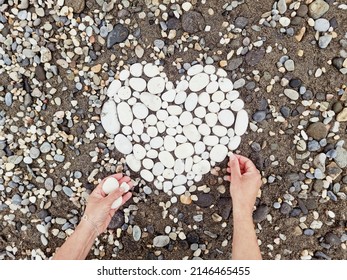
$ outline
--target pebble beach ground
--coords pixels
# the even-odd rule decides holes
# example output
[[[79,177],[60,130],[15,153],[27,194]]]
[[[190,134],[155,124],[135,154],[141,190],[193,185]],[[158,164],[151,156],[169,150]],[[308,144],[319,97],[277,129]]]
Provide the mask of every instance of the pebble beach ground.
[[[232,239],[231,199],[225,179],[228,151],[240,153],[252,159],[262,174],[263,185],[253,215],[263,259],[347,259],[347,147],[346,138],[347,110],[347,2],[342,0],[278,0],[251,1],[201,0],[182,1],[174,0],[110,0],[47,0],[0,0],[0,259],[48,259],[72,232],[80,220],[89,194],[101,179],[116,172],[123,172],[132,178],[135,186],[132,199],[115,214],[107,231],[97,239],[89,255],[88,259],[230,259]]]

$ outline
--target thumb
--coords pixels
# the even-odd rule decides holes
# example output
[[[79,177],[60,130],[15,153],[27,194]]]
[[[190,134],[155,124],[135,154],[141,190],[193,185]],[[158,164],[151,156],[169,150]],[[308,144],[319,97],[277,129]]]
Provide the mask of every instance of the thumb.
[[[231,181],[235,178],[241,177],[241,173],[238,159],[233,153],[230,156],[229,164],[230,172],[230,177]]]

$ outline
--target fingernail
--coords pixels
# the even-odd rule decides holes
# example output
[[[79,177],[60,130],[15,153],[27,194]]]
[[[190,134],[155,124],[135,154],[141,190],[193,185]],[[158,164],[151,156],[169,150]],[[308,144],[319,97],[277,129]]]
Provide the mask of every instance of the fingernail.
[[[236,157],[233,152],[232,154],[231,152],[230,156],[230,160],[235,160],[236,158]]]
[[[128,192],[130,188],[130,186],[125,182],[123,182],[120,186],[120,187],[124,192]]]

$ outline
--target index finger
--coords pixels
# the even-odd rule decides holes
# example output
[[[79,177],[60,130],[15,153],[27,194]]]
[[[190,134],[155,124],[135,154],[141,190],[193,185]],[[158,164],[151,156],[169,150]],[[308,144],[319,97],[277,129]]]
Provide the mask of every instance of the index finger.
[[[245,157],[241,155],[236,155],[239,161],[241,168],[244,169],[245,172],[259,172],[259,171],[251,160],[246,157]]]

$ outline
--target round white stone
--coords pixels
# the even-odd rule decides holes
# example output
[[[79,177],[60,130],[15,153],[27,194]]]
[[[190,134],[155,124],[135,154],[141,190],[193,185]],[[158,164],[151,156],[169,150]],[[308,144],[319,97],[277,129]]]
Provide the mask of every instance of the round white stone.
[[[130,78],[129,83],[130,87],[136,91],[141,92],[145,90],[146,88],[146,81],[144,79],[140,78]]]
[[[217,124],[218,119],[218,115],[214,113],[209,113],[205,115],[206,124],[209,125],[211,127],[212,127]]]
[[[209,127],[207,124],[203,123],[200,126],[199,124],[198,130],[201,135],[205,136],[210,135],[211,131],[210,125]]]
[[[108,194],[112,192],[118,188],[119,187],[119,183],[117,179],[113,177],[108,177],[104,182],[102,186],[102,190],[103,190],[105,194]]]
[[[177,145],[175,138],[173,136],[167,135],[166,137],[165,135],[164,142],[164,146],[165,150],[170,152],[176,150],[174,149],[178,146]]]
[[[117,134],[115,137],[114,141],[116,149],[120,152],[126,155],[131,153],[132,151],[132,144],[128,138],[122,134]]]
[[[159,96],[157,96],[147,92],[142,92],[140,96],[140,99],[143,104],[147,106],[147,108],[153,111],[157,111],[161,108],[162,102]]]
[[[119,118],[119,120],[121,124],[126,126],[131,124],[133,120],[133,116],[132,111],[129,105],[125,102],[121,102],[117,107],[117,111]]]
[[[186,110],[189,111],[193,111],[197,105],[198,101],[198,96],[197,94],[193,92],[194,93],[190,93],[187,98],[186,97],[185,103],[184,105]]]
[[[235,120],[235,117],[232,111],[228,110],[221,110],[218,114],[218,119],[221,124],[226,127],[231,127]]]
[[[215,92],[212,96],[212,101],[220,103],[221,102],[225,99],[225,96],[223,92],[222,91],[219,91]]]
[[[166,151],[161,151],[158,157],[161,163],[167,168],[173,168],[175,163],[175,162],[174,158],[170,152]]]
[[[172,190],[174,194],[179,195],[183,194],[186,190],[186,187],[182,185],[180,186],[174,187]]]
[[[180,115],[179,119],[179,123],[183,126],[187,125],[192,123],[193,119],[193,117],[191,113],[186,111],[185,111]]]
[[[154,137],[154,138],[150,140],[150,145],[152,149],[157,149],[163,146],[164,142],[163,138],[160,136],[156,137]]]
[[[195,143],[199,141],[201,137],[201,136],[198,130],[195,125],[191,124],[188,125],[183,127],[183,133],[191,143]]]
[[[128,79],[130,75],[130,72],[127,70],[125,69],[121,71],[119,75],[119,79],[122,81],[124,81]]]
[[[230,106],[230,109],[236,112],[237,112],[243,109],[244,108],[244,104],[243,100],[239,99],[237,99],[233,101]]]
[[[205,145],[210,146],[214,146],[218,144],[219,142],[219,138],[217,136],[213,135],[208,135],[203,138],[203,143],[204,141]]]
[[[144,129],[144,125],[142,121],[138,119],[135,119],[132,124],[132,128],[134,133],[139,136],[143,134]]]
[[[120,87],[117,93],[117,95],[120,99],[124,100],[128,100],[131,96],[131,89],[127,86],[124,86]]]
[[[105,102],[101,111],[101,123],[106,132],[112,134],[117,134],[120,130],[120,125],[117,114],[117,108],[116,104],[113,100],[109,100]]]
[[[198,101],[201,106],[207,107],[211,100],[210,101],[210,96],[207,92],[203,92],[199,94]]]
[[[145,75],[150,78],[154,77],[160,74],[159,69],[156,65],[149,63],[145,65],[143,69]]]
[[[144,169],[140,171],[140,174],[142,178],[148,182],[152,182],[154,180],[154,176],[153,175],[149,170]]]
[[[234,131],[235,129],[235,134],[240,136],[244,134],[246,132],[248,125],[248,123],[249,121],[247,112],[244,110],[240,110],[237,114],[235,124]]]
[[[218,82],[217,81],[213,81],[209,83],[206,88],[206,92],[210,94],[212,94],[218,90],[219,86]]]
[[[192,166],[192,171],[196,174],[201,174],[203,175],[209,173],[211,168],[210,162],[207,160],[201,160],[201,161],[197,163]]]
[[[197,92],[205,88],[209,83],[209,75],[205,73],[200,73],[194,76],[193,76],[189,82],[189,89],[192,91]]]
[[[224,92],[228,92],[233,90],[233,84],[231,80],[227,78],[220,78],[218,81],[219,86],[220,90]]]
[[[169,90],[163,93],[161,96],[162,99],[167,102],[173,102],[175,99],[176,95],[176,91],[174,89],[170,89],[172,90]]]
[[[190,76],[193,76],[202,72],[203,72],[204,68],[201,64],[197,64],[191,67],[187,70],[187,74]]]
[[[200,141],[196,143],[195,142],[194,147],[195,153],[199,155],[200,154],[202,154],[205,150],[206,149],[206,145],[201,141]]]
[[[122,85],[120,81],[118,80],[113,80],[107,90],[107,95],[108,97],[112,97],[117,94],[119,89],[120,89]]]
[[[178,105],[183,104],[185,102],[187,97],[187,93],[183,91],[181,91],[177,93],[175,98],[174,103]]]
[[[148,81],[147,88],[150,93],[155,94],[159,94],[163,92],[165,88],[165,80],[161,77],[153,77]]]
[[[226,135],[227,133],[227,128],[223,126],[217,125],[213,127],[212,126],[212,130],[213,134],[219,137],[222,137]]]
[[[241,137],[237,135],[233,137],[230,140],[229,145],[228,143],[228,148],[233,151],[237,149],[239,146],[241,142]]]
[[[214,74],[216,70],[215,67],[216,66],[210,65],[206,65],[204,68],[204,72],[211,75],[212,74]]]
[[[134,155],[136,159],[141,160],[145,158],[147,150],[146,152],[146,150],[142,145],[136,144],[133,147],[133,155]]]
[[[156,162],[153,167],[152,170],[152,172],[154,176],[158,176],[162,174],[165,168],[163,164],[160,162]]]
[[[147,107],[143,104],[141,103],[137,103],[133,105],[132,110],[135,117],[135,118],[140,119],[144,119],[148,116],[149,112]]]
[[[228,148],[226,146],[218,144],[213,147],[210,152],[210,159],[215,162],[222,162],[226,157],[228,153]]]
[[[132,76],[137,77],[141,77],[143,70],[143,66],[139,63],[135,63],[130,66],[130,72]]]
[[[192,156],[194,153],[194,148],[192,144],[190,143],[185,143],[176,147],[175,152],[174,150],[175,156],[179,159],[185,159]]]

